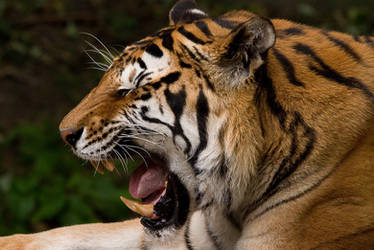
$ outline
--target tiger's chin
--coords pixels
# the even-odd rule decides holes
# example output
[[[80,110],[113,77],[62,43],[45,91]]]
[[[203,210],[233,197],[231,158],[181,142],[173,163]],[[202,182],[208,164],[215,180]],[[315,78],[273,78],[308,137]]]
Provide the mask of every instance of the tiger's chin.
[[[177,175],[171,172],[168,164],[167,157],[151,152],[148,154],[142,154],[143,162],[133,172],[130,178],[129,187],[129,192],[134,199],[130,199],[120,196],[122,202],[132,211],[142,216],[141,223],[149,232],[160,236],[161,231],[168,229],[177,229],[184,225],[188,216],[190,204],[190,198],[187,190],[180,180]],[[114,150],[117,154],[108,154],[111,159],[100,161],[90,160],[92,166],[100,173],[104,174],[104,168],[112,172],[115,168],[114,159],[120,157],[128,156],[128,152],[123,152],[123,148],[118,147]]]

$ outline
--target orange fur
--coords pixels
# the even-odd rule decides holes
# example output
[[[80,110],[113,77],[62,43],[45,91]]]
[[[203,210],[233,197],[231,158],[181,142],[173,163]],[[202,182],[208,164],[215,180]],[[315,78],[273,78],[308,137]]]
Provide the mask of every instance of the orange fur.
[[[165,51],[162,35],[147,38],[143,40],[158,45],[169,57],[169,72],[183,72],[183,79],[169,87],[162,86],[161,90],[168,89],[174,94],[186,88],[188,95],[184,109],[187,118],[193,120],[197,110],[199,91],[203,90],[209,103],[209,119],[224,124],[217,133],[216,140],[223,152],[228,166],[226,179],[222,183],[234,194],[230,206],[232,216],[240,225],[240,231],[234,234],[231,242],[221,244],[239,249],[372,249],[374,244],[374,103],[374,45],[367,41],[374,38],[359,37],[357,42],[352,36],[336,32],[329,32],[284,20],[272,20],[277,36],[276,44],[263,55],[251,58],[245,79],[237,72],[241,61],[246,56],[239,53],[231,58],[223,60],[223,56],[241,30],[232,31],[219,25],[212,18],[201,19],[213,36],[209,37],[193,23],[177,23],[171,36],[174,42],[174,52]],[[119,77],[121,70],[132,63],[125,58],[140,58],[144,53],[145,46],[135,44],[126,48],[123,55],[116,59],[97,87],[74,109],[62,120],[60,130],[86,128],[90,138],[103,133],[103,124],[113,122],[122,110],[131,110],[131,105],[143,94],[150,93],[166,106],[164,93],[153,87],[162,76],[120,98],[115,95],[122,84]],[[136,235],[129,244],[141,246],[147,242],[149,248],[157,241],[142,234],[138,221],[107,225],[97,224],[64,228],[28,236],[16,235],[0,239],[0,248],[19,249],[26,245],[45,246],[45,240],[51,237],[71,235],[78,231],[88,235],[112,234],[117,230],[131,231],[134,227]],[[244,22],[250,27],[258,22],[266,26],[266,20],[246,11],[234,11],[226,14],[220,18],[239,24]],[[220,222],[213,219],[216,214],[221,214],[226,204],[224,198],[217,198],[222,203],[205,213],[196,212],[190,221],[197,221],[189,228],[197,232],[208,225],[202,223],[199,216],[205,216],[212,224]],[[181,26],[196,37],[195,49],[210,60],[197,62],[184,47],[194,48],[182,33],[174,31]],[[161,242],[161,248],[170,249],[177,246],[184,250],[183,236],[186,229],[185,225],[169,243]],[[203,234],[196,235],[191,244],[198,248],[204,243]],[[259,83],[258,73],[262,69],[266,74]],[[224,228],[217,228],[217,235],[224,237]],[[186,68],[181,67],[180,60],[193,66]],[[196,68],[202,69],[205,79],[196,73]],[[287,177],[277,183],[276,174]],[[208,188],[219,191],[220,185],[212,185]],[[130,82],[136,76],[133,70],[130,75]],[[274,192],[270,187],[275,177]],[[233,74],[238,74],[238,78],[232,79]],[[102,243],[110,242],[103,237]],[[299,166],[293,171],[289,170],[294,166]]]

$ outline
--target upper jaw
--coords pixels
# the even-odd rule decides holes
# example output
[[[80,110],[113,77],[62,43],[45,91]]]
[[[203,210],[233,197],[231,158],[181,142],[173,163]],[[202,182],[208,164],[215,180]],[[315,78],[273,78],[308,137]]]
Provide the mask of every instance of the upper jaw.
[[[104,168],[111,172],[115,169],[114,158],[127,157],[139,156],[136,158],[142,158],[148,165],[153,164],[157,164],[162,165],[167,173],[167,179],[164,191],[158,191],[160,195],[154,202],[148,203],[143,198],[141,203],[136,201],[122,197],[121,198],[125,205],[135,212],[143,216],[141,222],[151,232],[157,232],[171,227],[178,228],[185,223],[190,212],[190,197],[189,192],[183,184],[186,179],[181,179],[175,174],[174,169],[178,173],[180,169],[184,167],[186,160],[182,160],[183,155],[174,154],[173,150],[167,148],[167,146],[161,149],[160,145],[155,145],[151,143],[146,144],[142,141],[126,140],[126,145],[139,147],[143,148],[136,153],[132,152],[124,152],[125,148],[118,143],[112,149],[108,148],[107,152],[98,156],[85,155],[83,158],[90,160],[96,171],[100,173],[104,173]],[[80,150],[76,150],[76,155],[81,156]]]

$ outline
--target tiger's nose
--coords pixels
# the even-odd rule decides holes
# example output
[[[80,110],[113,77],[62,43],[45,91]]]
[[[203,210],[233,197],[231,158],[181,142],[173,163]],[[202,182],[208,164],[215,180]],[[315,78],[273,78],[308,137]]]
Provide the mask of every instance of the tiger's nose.
[[[77,142],[81,137],[83,132],[83,128],[82,128],[78,130],[72,129],[67,129],[60,131],[61,136],[64,141],[69,145],[73,147],[75,147]]]

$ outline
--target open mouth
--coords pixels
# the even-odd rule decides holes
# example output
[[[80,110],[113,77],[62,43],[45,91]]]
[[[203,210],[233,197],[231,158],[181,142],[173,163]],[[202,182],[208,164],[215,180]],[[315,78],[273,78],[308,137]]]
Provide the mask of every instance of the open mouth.
[[[138,200],[133,200],[120,196],[122,202],[131,210],[141,215],[142,217],[141,223],[150,230],[157,231],[170,226],[179,227],[183,225],[186,221],[189,209],[189,197],[186,189],[177,176],[169,171],[167,166],[167,162],[160,157],[151,153],[151,157],[145,157],[145,161],[133,172],[130,178],[129,189],[131,196]],[[99,173],[103,173],[105,168],[110,171],[113,171],[115,167],[113,160],[106,160],[101,162],[91,161],[91,163]]]

